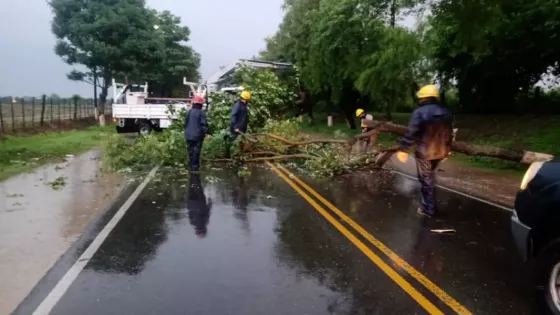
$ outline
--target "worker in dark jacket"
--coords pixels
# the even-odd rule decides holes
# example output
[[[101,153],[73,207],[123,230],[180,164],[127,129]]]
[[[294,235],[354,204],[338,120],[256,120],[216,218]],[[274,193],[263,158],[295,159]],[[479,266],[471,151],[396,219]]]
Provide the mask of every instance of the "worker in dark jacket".
[[[251,98],[251,94],[247,91],[243,91],[240,96],[240,100],[233,106],[231,114],[230,135],[232,141],[235,140],[240,133],[246,133],[248,126],[248,103]]]
[[[194,97],[192,100],[192,108],[187,112],[185,122],[185,137],[187,144],[191,171],[198,171],[200,167],[200,156],[204,139],[208,132],[208,125],[205,113],[203,112],[202,107],[204,100],[200,97]]]
[[[418,176],[421,186],[421,208],[418,209],[418,214],[429,217],[433,216],[436,211],[435,188],[435,172],[440,162],[448,157],[451,152],[452,139],[453,135],[452,124],[452,117],[451,113],[440,105],[440,97],[438,89],[435,85],[427,85],[419,90],[417,94],[419,106],[413,113],[409,123],[408,130],[402,139],[397,157],[401,162],[406,163],[408,156],[407,152],[412,145],[415,145],[415,156],[417,167]]]

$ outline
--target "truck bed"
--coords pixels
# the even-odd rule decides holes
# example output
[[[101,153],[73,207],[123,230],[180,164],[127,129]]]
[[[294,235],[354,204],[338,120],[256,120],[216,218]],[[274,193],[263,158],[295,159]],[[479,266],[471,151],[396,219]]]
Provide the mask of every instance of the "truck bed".
[[[112,105],[113,112],[112,114],[114,118],[154,119],[169,119],[168,108],[166,104],[142,104],[138,105],[116,104]],[[174,104],[173,107],[178,111],[182,109],[188,109],[191,105],[183,104]],[[176,118],[175,116],[170,118]]]

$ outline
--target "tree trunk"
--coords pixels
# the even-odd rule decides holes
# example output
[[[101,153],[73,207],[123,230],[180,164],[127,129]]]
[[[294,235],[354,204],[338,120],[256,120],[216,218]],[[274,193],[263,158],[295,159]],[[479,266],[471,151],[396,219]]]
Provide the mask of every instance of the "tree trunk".
[[[344,104],[340,104],[340,106],[344,113],[347,123],[349,129],[355,130],[356,128],[356,124],[354,118],[354,116],[352,112],[352,108],[347,105],[347,106],[342,105]]]
[[[517,151],[495,147],[482,145],[475,145],[460,141],[454,141],[452,147],[452,151],[472,156],[484,156],[517,162],[527,164],[540,161],[548,161],[554,159],[553,155],[528,151]],[[388,122],[370,121],[365,120],[364,125],[375,129],[362,135],[354,137],[349,143],[354,143],[360,139],[382,132],[385,132],[403,136],[407,130],[407,127]]]
[[[98,101],[97,90],[98,84],[97,67],[94,67],[93,72],[94,98],[94,111],[95,119],[98,119],[99,112],[98,107]]]
[[[391,107],[390,103],[387,103],[385,107],[385,117],[387,121],[392,121],[392,116]]]
[[[98,117],[100,126],[105,126],[105,107],[107,96],[108,91],[108,87],[105,83],[104,85],[101,89],[100,99],[98,107]]]
[[[391,1],[390,14],[390,24],[391,28],[394,28],[396,23],[397,7],[397,0],[393,0]]]
[[[100,126],[105,126],[106,123],[105,118],[105,110],[106,102],[108,94],[108,90],[110,86],[111,78],[110,74],[106,71],[105,72],[103,78],[103,84],[101,88],[100,101],[98,108],[99,112],[99,122]]]

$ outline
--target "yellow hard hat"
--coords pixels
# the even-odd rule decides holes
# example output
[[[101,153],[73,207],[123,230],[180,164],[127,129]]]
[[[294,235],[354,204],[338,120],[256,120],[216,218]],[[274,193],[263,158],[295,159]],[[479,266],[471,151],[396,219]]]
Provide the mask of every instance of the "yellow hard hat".
[[[242,91],[240,95],[241,99],[245,100],[249,100],[251,99],[251,95],[250,92],[246,91]]]
[[[364,112],[364,110],[360,108],[356,110],[356,117],[357,117],[361,116]]]
[[[433,85],[427,85],[423,87],[418,91],[417,96],[418,99],[429,98],[431,97],[439,99],[440,97],[439,91],[437,87],[438,86],[431,84]]]

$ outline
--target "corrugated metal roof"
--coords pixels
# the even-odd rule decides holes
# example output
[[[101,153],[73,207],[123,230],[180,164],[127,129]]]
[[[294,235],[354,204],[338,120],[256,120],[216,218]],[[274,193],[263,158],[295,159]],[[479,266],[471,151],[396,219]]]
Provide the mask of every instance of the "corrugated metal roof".
[[[206,82],[208,84],[215,84],[221,81],[225,77],[232,73],[238,68],[238,64],[242,63],[252,67],[259,68],[265,68],[286,69],[290,69],[294,66],[289,63],[275,62],[258,60],[244,59],[240,59],[231,65],[218,72],[209,78]]]

